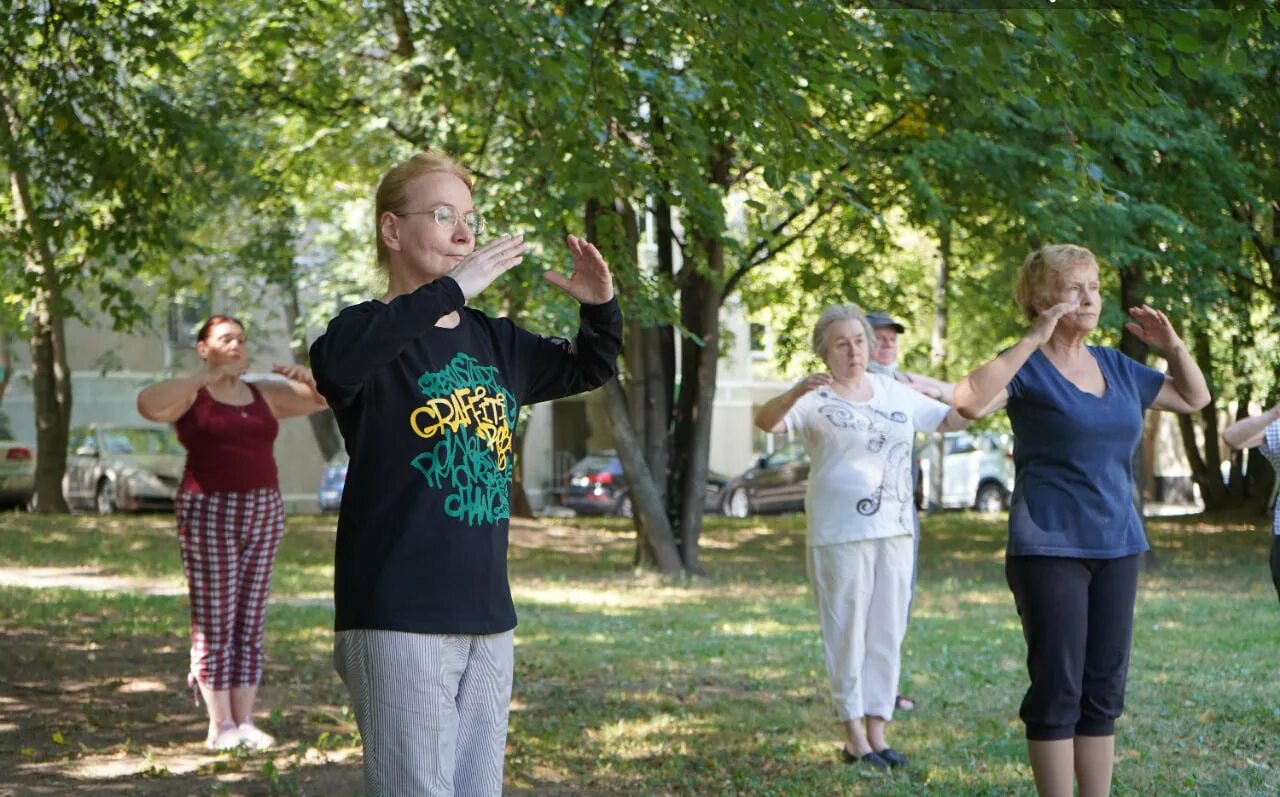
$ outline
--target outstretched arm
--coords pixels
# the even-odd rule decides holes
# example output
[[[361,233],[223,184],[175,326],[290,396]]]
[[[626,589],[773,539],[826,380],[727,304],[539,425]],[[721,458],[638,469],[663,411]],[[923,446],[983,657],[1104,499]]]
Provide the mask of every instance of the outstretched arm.
[[[276,417],[281,419],[306,415],[328,408],[326,400],[317,391],[315,380],[309,368],[301,365],[276,365],[272,368],[273,373],[284,376],[286,381],[259,382],[256,386],[261,390],[265,399]]]
[[[247,371],[249,364],[248,359],[243,358],[225,364],[219,368],[193,375],[165,380],[149,386],[139,393],[136,403],[139,414],[149,420],[162,423],[173,423],[180,419],[193,404],[200,389],[223,380],[231,382]]]
[[[1222,434],[1223,439],[1230,447],[1240,450],[1252,448],[1259,445],[1264,441],[1267,428],[1273,423],[1280,419],[1280,403],[1258,415],[1250,416],[1237,421],[1228,427]]]
[[[424,285],[410,293],[396,297],[385,305],[344,311],[331,321],[326,331],[311,345],[310,358],[320,388],[333,406],[342,406],[357,394],[371,374],[396,358],[408,343],[434,326],[439,319],[457,310],[491,284],[499,276],[521,262],[525,247],[522,236],[504,236],[474,251],[459,263],[447,276]]]
[[[816,373],[808,376],[798,382],[790,389],[766,402],[757,413],[754,420],[756,426],[765,432],[778,433],[786,431],[784,420],[788,411],[806,394],[818,388],[833,383],[830,373]]]
[[[957,382],[954,393],[954,406],[960,415],[972,420],[983,417],[1003,407],[1008,398],[1007,388],[1012,379],[1035,351],[1050,338],[1060,318],[1066,313],[1076,309],[1078,302],[1062,302],[1039,314],[1028,331],[1017,343]]]
[[[955,384],[946,382],[923,375],[907,372],[900,372],[907,385],[918,392],[940,402],[954,406],[954,396]]]

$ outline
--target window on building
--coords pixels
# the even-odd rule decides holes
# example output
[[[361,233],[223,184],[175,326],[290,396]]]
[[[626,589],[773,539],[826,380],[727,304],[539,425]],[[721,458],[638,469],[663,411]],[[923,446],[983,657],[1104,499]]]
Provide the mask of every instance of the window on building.
[[[768,359],[768,335],[767,328],[763,323],[750,323],[750,347],[753,360],[763,360]]]
[[[166,338],[168,343],[175,346],[193,347],[195,343],[195,334],[211,313],[211,301],[207,295],[194,296],[187,294],[178,294],[168,305]]]

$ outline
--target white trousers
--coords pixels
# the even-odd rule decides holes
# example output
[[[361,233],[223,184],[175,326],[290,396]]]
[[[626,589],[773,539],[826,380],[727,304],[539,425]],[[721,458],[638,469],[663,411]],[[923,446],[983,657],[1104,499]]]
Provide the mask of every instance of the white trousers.
[[[906,628],[914,557],[912,535],[808,547],[808,570],[815,592],[831,694],[842,722],[872,716],[892,720],[900,670],[900,652]]]
[[[347,630],[335,634],[334,666],[350,691],[364,750],[365,790],[368,797],[434,797],[441,795],[496,797],[502,793],[504,756],[513,673],[513,631],[490,635],[436,635],[377,630]]]

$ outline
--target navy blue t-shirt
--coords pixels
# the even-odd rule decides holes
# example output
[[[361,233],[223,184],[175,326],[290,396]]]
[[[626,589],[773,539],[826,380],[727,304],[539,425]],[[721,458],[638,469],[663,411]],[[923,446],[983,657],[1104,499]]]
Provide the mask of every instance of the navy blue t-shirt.
[[[1133,499],[1132,457],[1143,433],[1143,410],[1153,402],[1165,381],[1162,373],[1138,363],[1114,349],[1089,346],[1106,382],[1106,391],[1101,398],[1081,390],[1067,379],[1040,350],[1035,351],[1008,385],[1007,411],[1014,435],[1015,484],[1009,515],[1007,555],[1110,559],[1131,555],[1149,549]]]

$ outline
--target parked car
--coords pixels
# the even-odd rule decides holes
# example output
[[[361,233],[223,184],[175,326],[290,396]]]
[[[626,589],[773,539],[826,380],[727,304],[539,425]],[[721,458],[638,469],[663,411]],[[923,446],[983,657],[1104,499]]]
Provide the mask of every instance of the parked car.
[[[775,512],[803,511],[810,463],[802,445],[798,442],[790,442],[770,454],[760,456],[753,466],[729,480],[723,491],[719,509],[725,515],[731,517],[746,517],[752,514]]]
[[[561,504],[581,515],[614,515],[631,518],[633,507],[620,460],[613,450],[592,452],[576,463],[564,477],[564,482],[554,490]],[[704,511],[714,512],[719,510],[721,492],[727,480],[722,474],[710,472],[707,478],[704,501]]]
[[[1007,509],[1013,483],[1012,440],[1010,435],[996,432],[972,432],[962,431],[944,434],[943,508],[971,508],[980,512],[996,512]],[[745,517],[751,514],[774,512],[803,511],[810,462],[799,442],[790,442],[771,454],[761,456],[751,468],[730,480],[723,490],[720,510],[728,517]],[[930,442],[927,438],[916,453],[916,503],[918,507],[926,506],[928,498]]]
[[[185,451],[172,428],[91,423],[71,430],[68,461],[63,483],[64,495],[70,507],[93,510],[103,515],[118,511],[157,510],[173,509],[185,462]]]
[[[320,512],[335,512],[339,509],[348,469],[349,459],[346,450],[340,450],[326,464],[317,496]]]
[[[30,504],[35,488],[35,462],[32,448],[8,438],[0,440],[0,508],[26,507]]]
[[[1012,436],[1006,433],[987,431],[972,432],[961,431],[944,434],[943,484],[941,506],[948,509],[969,508],[982,513],[994,513],[1008,509],[1014,478]],[[929,499],[931,454],[926,443],[917,453],[921,466],[920,483],[922,498],[926,505]]]

